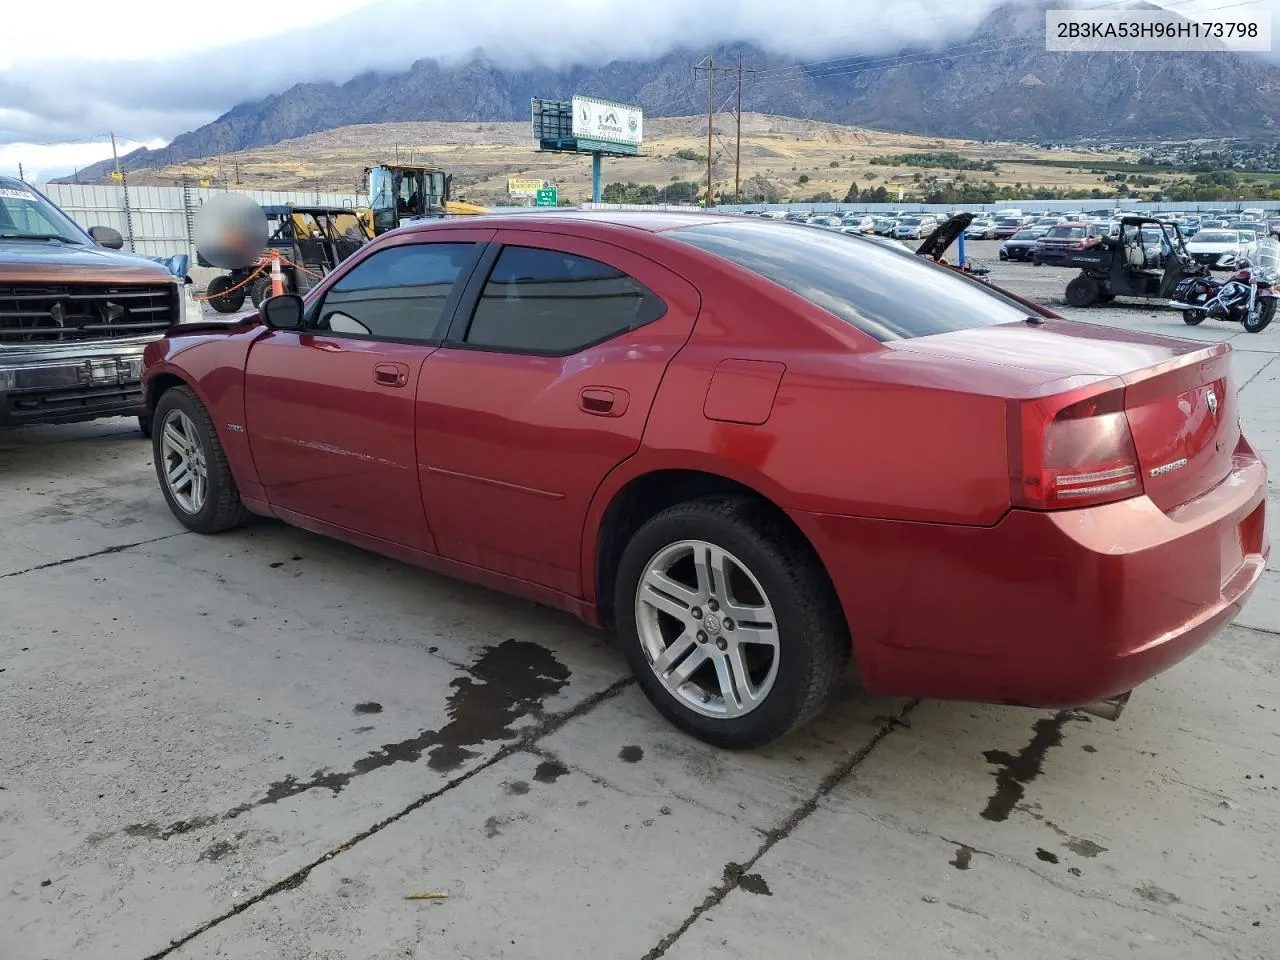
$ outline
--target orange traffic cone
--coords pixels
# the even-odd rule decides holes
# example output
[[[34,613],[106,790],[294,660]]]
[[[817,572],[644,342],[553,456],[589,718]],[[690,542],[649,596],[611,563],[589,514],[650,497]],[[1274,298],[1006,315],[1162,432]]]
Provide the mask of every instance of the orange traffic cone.
[[[272,296],[277,296],[282,295],[285,291],[281,265],[280,255],[278,251],[272,249],[271,254],[271,272]]]

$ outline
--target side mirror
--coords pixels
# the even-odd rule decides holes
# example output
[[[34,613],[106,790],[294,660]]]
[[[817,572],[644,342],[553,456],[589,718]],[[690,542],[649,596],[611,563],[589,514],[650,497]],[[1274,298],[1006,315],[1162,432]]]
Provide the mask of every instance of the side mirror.
[[[282,330],[297,330],[303,326],[303,300],[298,294],[283,294],[264,299],[259,307],[259,316],[263,323],[271,329]]]
[[[101,247],[117,250],[122,249],[124,243],[122,235],[113,228],[102,226],[93,226],[88,231],[90,237]]]

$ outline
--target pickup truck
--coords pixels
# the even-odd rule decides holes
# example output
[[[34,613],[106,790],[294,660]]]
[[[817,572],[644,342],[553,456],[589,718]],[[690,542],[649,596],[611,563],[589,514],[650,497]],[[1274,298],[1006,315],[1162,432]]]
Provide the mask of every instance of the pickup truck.
[[[120,251],[124,243],[118,231],[104,226],[83,230],[42,193],[21,180],[0,176],[0,427],[68,423],[115,416],[137,416],[143,433],[150,433],[141,383],[143,351],[148,343],[163,336],[171,325],[200,316],[186,274],[186,255],[163,261]]]

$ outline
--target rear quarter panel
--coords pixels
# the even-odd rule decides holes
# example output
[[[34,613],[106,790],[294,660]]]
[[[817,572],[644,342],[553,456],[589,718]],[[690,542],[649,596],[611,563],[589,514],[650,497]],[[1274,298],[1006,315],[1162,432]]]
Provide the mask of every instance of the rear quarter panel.
[[[152,384],[163,375],[175,376],[191,388],[209,411],[229,464],[243,497],[248,500],[265,501],[265,494],[259,482],[250,452],[248,436],[244,429],[244,372],[248,353],[253,343],[266,332],[265,328],[255,323],[229,323],[225,332],[196,331],[185,335],[179,328],[169,336],[149,345],[144,355],[144,380],[149,406],[153,404]]]
[[[703,304],[692,338],[669,367],[654,404],[635,470],[643,460],[716,472],[754,488],[785,509],[852,516],[983,525],[994,524],[1009,507],[1009,487],[1004,398],[1043,376],[1011,367],[938,356],[924,357],[882,345],[789,291],[749,274],[715,268],[696,271]],[[761,360],[786,366],[767,422],[757,425],[710,420],[702,412],[715,365],[731,359]]]

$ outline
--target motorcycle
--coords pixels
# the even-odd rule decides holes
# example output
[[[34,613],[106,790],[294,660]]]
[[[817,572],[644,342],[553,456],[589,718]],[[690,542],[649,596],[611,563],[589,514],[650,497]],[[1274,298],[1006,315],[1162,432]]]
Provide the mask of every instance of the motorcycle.
[[[1280,294],[1275,289],[1280,280],[1280,242],[1266,238],[1252,245],[1236,259],[1234,266],[1239,269],[1224,282],[1207,276],[1189,277],[1181,281],[1175,289],[1170,305],[1182,311],[1184,322],[1193,327],[1207,318],[1240,323],[1248,333],[1259,333],[1271,323],[1275,315]]]

